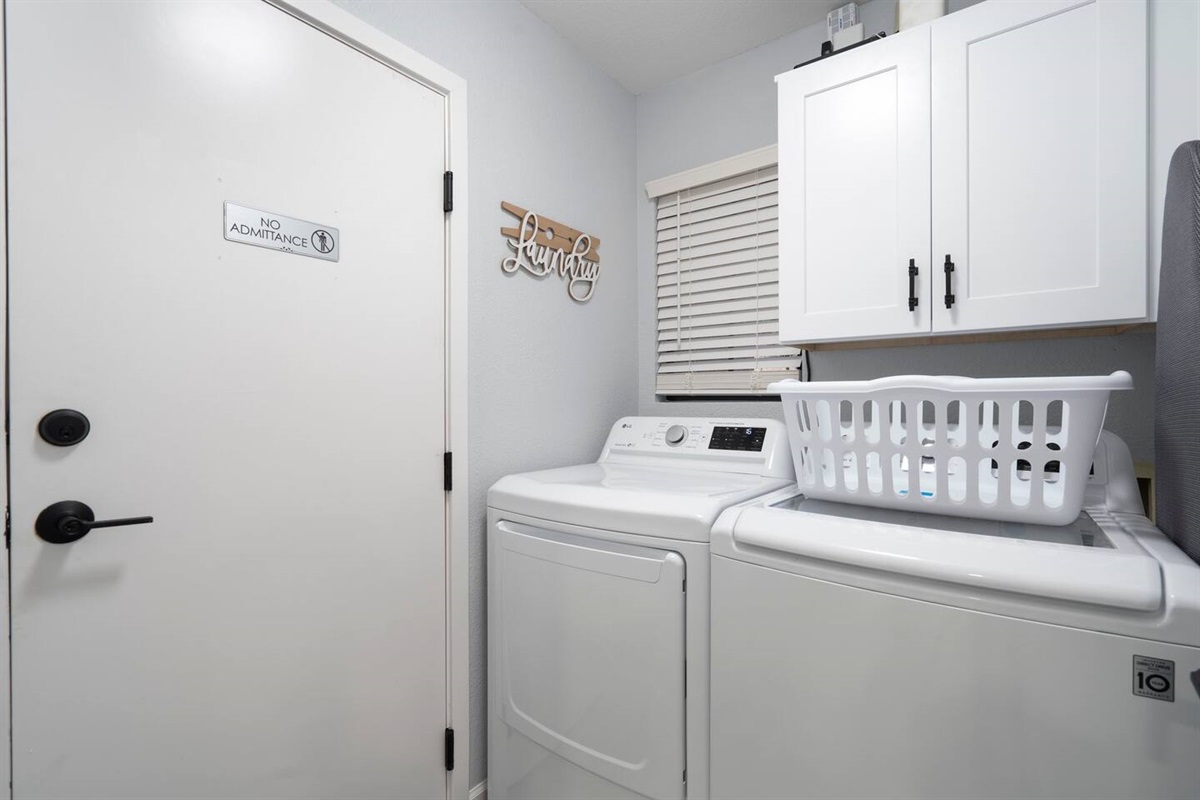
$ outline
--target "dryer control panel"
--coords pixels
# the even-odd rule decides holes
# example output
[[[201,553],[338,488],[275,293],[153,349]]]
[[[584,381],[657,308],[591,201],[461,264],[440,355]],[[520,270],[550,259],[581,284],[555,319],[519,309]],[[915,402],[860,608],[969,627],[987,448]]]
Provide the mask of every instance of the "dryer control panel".
[[[781,421],[770,419],[729,419],[649,417],[626,417],[615,422],[599,461],[605,462],[635,463],[753,474],[789,478],[794,474],[784,426]]]

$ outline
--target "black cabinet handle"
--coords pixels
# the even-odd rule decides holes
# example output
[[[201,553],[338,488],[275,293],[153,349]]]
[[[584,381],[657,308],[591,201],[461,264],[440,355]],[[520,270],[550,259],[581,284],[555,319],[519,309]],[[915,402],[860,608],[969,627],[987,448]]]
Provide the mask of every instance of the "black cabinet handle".
[[[919,301],[915,293],[915,281],[919,271],[915,264],[915,259],[910,259],[908,267],[908,289],[909,293],[908,302],[908,310],[913,311],[917,306]]]
[[[955,266],[948,253],[945,257],[944,269],[945,279],[945,294],[944,299],[946,308],[950,309],[953,305],[955,301],[955,296],[952,292],[952,274],[955,270]]]
[[[45,541],[56,544],[64,544],[73,542],[82,538],[93,529],[153,523],[153,517],[147,516],[101,520],[96,520],[92,509],[85,504],[77,501],[60,501],[49,506],[40,513],[35,523],[35,531]]]

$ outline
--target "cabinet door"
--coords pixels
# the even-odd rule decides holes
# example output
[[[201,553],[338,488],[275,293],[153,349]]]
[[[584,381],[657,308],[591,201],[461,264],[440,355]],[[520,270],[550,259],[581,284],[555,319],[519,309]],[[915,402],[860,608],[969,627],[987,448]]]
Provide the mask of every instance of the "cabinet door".
[[[1146,310],[1147,251],[1146,8],[1144,0],[1030,1],[1015,3],[985,3],[940,19],[931,25],[932,81],[933,252],[938,273],[933,306],[933,328],[939,332],[1065,325],[1144,317]],[[947,307],[943,264],[947,254],[954,265],[951,307]]]
[[[881,337],[927,332],[930,328],[929,30],[923,26],[779,76],[780,258],[780,340],[795,342]],[[920,272],[914,284],[918,304],[910,310],[908,264],[912,258]]]

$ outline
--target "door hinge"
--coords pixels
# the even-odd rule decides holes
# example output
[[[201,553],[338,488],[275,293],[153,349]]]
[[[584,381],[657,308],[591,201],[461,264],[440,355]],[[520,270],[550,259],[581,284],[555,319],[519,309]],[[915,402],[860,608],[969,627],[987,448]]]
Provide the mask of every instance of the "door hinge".
[[[445,728],[445,767],[446,771],[452,771],[454,768],[454,729],[450,728]]]
[[[443,209],[444,213],[449,213],[453,211],[453,171],[445,171],[443,178]]]
[[[444,491],[451,491],[453,483],[452,452],[444,452]]]

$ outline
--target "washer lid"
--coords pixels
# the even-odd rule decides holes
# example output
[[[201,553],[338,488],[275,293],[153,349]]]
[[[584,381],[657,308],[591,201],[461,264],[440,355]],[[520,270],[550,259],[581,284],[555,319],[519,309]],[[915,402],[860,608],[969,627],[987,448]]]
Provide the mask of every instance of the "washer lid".
[[[883,573],[1042,598],[1145,612],[1157,610],[1163,605],[1163,580],[1159,562],[1139,544],[1106,519],[1103,527],[1085,514],[1072,525],[1055,527],[891,511],[806,499],[801,495],[770,506],[756,506],[743,509],[732,530],[732,545]],[[1092,513],[1107,518],[1104,509],[1093,509]]]
[[[599,529],[690,541],[708,541],[713,523],[725,508],[790,485],[789,480],[744,474],[707,471],[637,467],[620,464],[598,463],[508,476],[492,486],[488,494],[488,507],[538,518]]]

